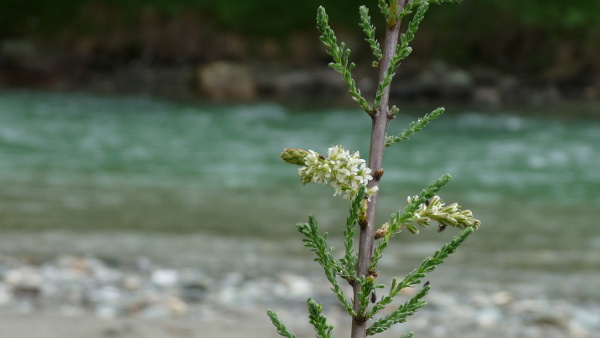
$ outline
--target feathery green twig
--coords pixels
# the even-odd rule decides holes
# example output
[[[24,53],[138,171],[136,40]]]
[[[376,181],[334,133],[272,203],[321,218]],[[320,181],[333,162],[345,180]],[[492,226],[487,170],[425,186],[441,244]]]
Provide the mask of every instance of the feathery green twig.
[[[359,190],[351,205],[347,219],[344,234],[345,239],[344,243],[345,247],[345,255],[340,260],[343,272],[342,277],[351,282],[354,280],[356,272],[356,265],[357,257],[354,251],[354,237],[359,215],[359,211],[366,195],[366,186],[363,185]]]
[[[289,332],[285,326],[279,319],[275,312],[272,310],[268,310],[267,313],[272,322],[276,328],[278,333],[282,336],[290,338],[296,338],[297,336]]]
[[[312,299],[309,298],[307,302],[309,311],[309,321],[317,333],[316,338],[332,338],[331,332],[332,333],[333,326],[327,325],[326,321],[326,317],[323,315],[322,304],[316,302]]]
[[[394,311],[388,315],[375,321],[367,330],[367,335],[373,335],[377,333],[380,333],[388,329],[395,324],[405,322],[407,317],[413,314],[420,309],[426,306],[427,302],[421,299],[430,291],[430,285],[425,285],[421,291],[408,301],[400,306]]]
[[[300,173],[303,183],[309,182],[331,184],[336,190],[351,192],[344,197],[352,200],[344,231],[344,256],[338,259],[333,256],[334,248],[327,245],[327,233],[320,234],[316,219],[311,214],[308,223],[298,223],[297,228],[304,236],[304,245],[316,254],[316,260],[323,268],[332,290],[352,318],[352,338],[361,338],[385,331],[395,324],[404,322],[408,317],[427,304],[424,298],[430,290],[429,282],[425,283],[418,293],[395,310],[369,324],[404,288],[417,286],[425,276],[445,260],[481,223],[472,216],[471,210],[460,210],[456,203],[446,206],[436,194],[450,179],[450,175],[444,175],[430,184],[417,196],[409,196],[407,207],[391,215],[390,220],[373,234],[373,227],[379,181],[383,174],[382,163],[384,147],[406,140],[413,134],[421,130],[444,112],[444,108],[439,108],[410,124],[401,134],[385,136],[388,121],[396,116],[399,110],[396,106],[388,107],[390,86],[400,62],[413,51],[410,46],[430,4],[439,4],[461,0],[378,0],[378,6],[386,21],[386,37],[382,48],[377,40],[368,9],[362,5],[359,10],[362,28],[375,59],[373,66],[386,65],[380,69],[382,77],[376,91],[372,108],[362,96],[351,73],[356,64],[349,62],[350,51],[342,41],[339,45],[324,8],[320,6],[317,12],[317,27],[321,34],[320,39],[333,59],[329,66],[342,75],[352,97],[371,117],[372,129],[369,168],[364,167],[365,161],[337,146],[330,148],[331,155],[326,157],[311,150],[295,149],[285,149],[281,156],[284,161],[301,166]],[[389,292],[378,300],[375,291],[386,286],[377,283],[377,266],[392,237],[404,228],[413,233],[419,232],[415,224],[426,228],[432,221],[436,221],[444,228],[449,225],[464,230],[401,280],[393,278]],[[319,338],[331,338],[333,326],[327,324],[322,305],[309,298],[307,302],[309,310],[309,319]],[[279,320],[274,312],[269,309],[268,314],[280,335],[290,338],[294,337]],[[354,299],[346,299],[337,277],[345,279],[353,287]],[[410,20],[403,32],[400,20],[409,16]],[[354,238],[360,228],[358,251],[354,247]],[[401,338],[412,338],[413,332],[405,333]],[[377,247],[373,249],[374,239],[380,239]]]
[[[299,223],[296,228],[306,237],[303,240],[306,246],[317,255],[316,261],[323,267],[326,276],[332,286],[332,289],[337,296],[339,300],[346,309],[350,315],[354,316],[355,313],[349,300],[345,298],[344,293],[339,284],[336,278],[342,270],[337,261],[334,257],[326,242],[327,236],[326,232],[322,237],[319,233],[318,223],[312,214],[309,218],[309,223]]]
[[[455,236],[451,242],[446,244],[440,249],[435,252],[431,257],[427,257],[421,264],[419,268],[412,271],[398,284],[397,278],[393,278],[389,293],[381,298],[381,300],[372,307],[368,315],[370,317],[372,317],[387,305],[391,303],[394,297],[403,289],[409,287],[413,287],[421,282],[421,279],[425,277],[427,273],[432,272],[440,264],[461,245],[474,230],[471,228],[467,228],[461,232],[458,236]]]
[[[448,183],[451,178],[450,174],[446,174],[434,181],[418,195],[418,198],[414,199],[411,204],[407,205],[401,214],[400,211],[392,215],[390,222],[388,224],[388,228],[383,237],[382,237],[378,246],[374,251],[373,257],[371,263],[371,269],[374,270],[377,264],[388,244],[390,239],[396,234],[401,226],[406,224],[409,219],[413,217],[415,211],[418,210],[419,206],[429,198],[433,197],[440,189]],[[410,224],[406,226],[410,232],[417,231],[416,228],[412,229],[414,225]]]
[[[367,7],[361,5],[359,11],[360,11],[361,23],[359,25],[367,36],[366,40],[369,44],[374,55],[376,60],[373,62],[373,66],[377,67],[382,58],[382,54],[380,45],[375,36],[375,27],[371,23],[371,19],[369,15],[369,11]]]
[[[444,113],[445,109],[442,107],[436,109],[430,113],[420,118],[416,121],[412,121],[406,129],[401,133],[397,135],[393,136],[386,136],[385,146],[387,147],[403,140],[408,140],[410,135],[421,130],[427,126],[431,122],[439,117]]]
[[[365,99],[361,95],[361,91],[357,88],[355,80],[352,77],[351,72],[355,66],[355,64],[349,62],[349,58],[350,50],[345,48],[345,43],[337,44],[337,39],[334,32],[329,25],[328,20],[329,20],[324,8],[322,6],[318,8],[317,19],[317,27],[321,34],[320,40],[329,48],[328,54],[332,56],[334,61],[328,65],[331,67],[343,76],[345,82],[349,88],[349,92],[354,100],[359,104],[362,109],[369,113],[372,111]]]

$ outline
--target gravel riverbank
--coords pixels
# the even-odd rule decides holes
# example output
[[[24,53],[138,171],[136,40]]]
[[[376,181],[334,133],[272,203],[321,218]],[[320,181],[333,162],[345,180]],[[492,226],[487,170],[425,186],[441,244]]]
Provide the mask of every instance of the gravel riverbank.
[[[0,310],[2,321],[0,332],[2,337],[40,338],[101,337],[236,337],[242,335],[248,337],[276,337],[265,313],[267,308],[275,309],[283,321],[298,334],[312,335],[306,324],[304,304],[306,298],[312,297],[325,303],[329,319],[342,333],[348,324],[342,311],[328,293],[327,286],[319,277],[306,277],[285,272],[264,276],[249,276],[242,272],[228,272],[219,277],[212,277],[200,269],[159,266],[146,257],[140,257],[127,263],[100,259],[92,256],[60,255],[40,261],[28,256],[0,256]],[[476,292],[464,295],[455,295],[432,291],[427,298],[430,305],[409,320],[407,324],[386,336],[398,336],[404,330],[413,330],[421,337],[600,337],[600,304],[576,304],[561,300],[524,298],[507,291],[485,294]]]

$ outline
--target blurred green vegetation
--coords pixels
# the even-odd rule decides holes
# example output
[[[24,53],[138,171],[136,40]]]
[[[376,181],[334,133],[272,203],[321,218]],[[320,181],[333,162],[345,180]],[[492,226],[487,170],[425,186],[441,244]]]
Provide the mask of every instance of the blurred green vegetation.
[[[115,32],[133,31],[148,14],[157,20],[148,23],[175,20],[188,15],[188,19],[202,21],[202,27],[208,35],[215,31],[232,31],[251,38],[272,38],[285,41],[294,32],[307,31],[316,36],[315,21],[316,9],[320,4],[326,7],[332,24],[336,29],[341,27],[360,36],[358,7],[363,4],[369,5],[375,24],[382,24],[375,0],[347,0],[343,2],[328,0],[308,0],[292,2],[277,0],[94,0],[0,0],[0,39],[20,37],[56,37],[66,33],[70,36],[111,35]],[[456,64],[466,66],[480,60],[486,60],[495,67],[521,71],[540,71],[560,62],[567,63],[573,60],[583,59],[592,64],[600,52],[600,1],[594,0],[464,0],[462,4],[450,4],[442,6],[432,6],[421,31],[414,42],[416,53],[445,59]],[[560,49],[565,46],[574,51],[570,60],[557,61]]]
[[[256,0],[250,1],[228,0],[88,0],[61,0],[57,1],[39,0],[0,0],[0,27],[5,34],[42,33],[51,33],[70,24],[82,9],[91,4],[109,6],[122,14],[122,21],[116,24],[129,24],[134,21],[137,13],[144,8],[152,8],[168,16],[175,16],[189,10],[198,10],[214,18],[215,22],[223,28],[237,30],[260,36],[285,36],[294,30],[313,27],[316,7],[322,5],[326,7],[333,21],[345,25],[353,25],[357,22],[358,14],[357,7],[362,4],[370,5],[373,11],[377,10],[376,0],[345,0],[341,6],[339,2],[328,0],[308,0],[292,2],[277,0]],[[466,0],[461,5],[446,5],[443,11],[432,10],[436,13],[429,19],[464,33],[484,27],[503,29],[508,25],[524,28],[542,28],[557,32],[585,30],[600,30],[600,1],[584,0],[488,0],[484,1]]]

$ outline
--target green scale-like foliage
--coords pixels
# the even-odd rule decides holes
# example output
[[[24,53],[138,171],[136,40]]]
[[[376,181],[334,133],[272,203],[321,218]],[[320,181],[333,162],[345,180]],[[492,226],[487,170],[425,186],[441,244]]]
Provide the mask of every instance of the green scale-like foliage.
[[[392,215],[387,223],[374,233],[377,244],[368,257],[368,274],[359,274],[360,260],[364,252],[355,248],[355,236],[359,228],[362,242],[365,228],[369,226],[367,209],[376,206],[369,202],[379,187],[370,185],[374,182],[369,177],[369,186],[362,184],[353,191],[349,212],[343,232],[344,252],[340,258],[336,257],[334,248],[327,244],[328,233],[321,233],[315,216],[309,216],[308,223],[298,223],[297,230],[304,235],[304,245],[316,254],[315,260],[321,265],[332,290],[353,321],[364,327],[361,335],[352,337],[362,337],[383,332],[405,320],[427,304],[425,298],[431,288],[429,282],[423,283],[424,278],[447,259],[481,223],[474,219],[470,210],[460,210],[456,202],[446,207],[437,194],[450,180],[450,175],[446,174],[429,184],[420,194],[408,198],[408,206]],[[455,0],[411,0],[401,9],[396,0],[378,0],[378,6],[389,28],[399,26],[402,19],[408,17],[409,21],[397,44],[384,50],[392,55],[385,55],[375,33],[368,9],[364,6],[359,7],[360,23],[374,57],[373,66],[379,67],[384,63],[390,66],[384,70],[371,106],[363,96],[351,74],[355,66],[349,59],[350,51],[343,42],[339,43],[329,24],[329,19],[324,8],[319,7],[317,14],[317,27],[321,34],[320,38],[334,61],[329,66],[342,75],[352,97],[374,120],[381,116],[375,113],[379,111],[393,79],[399,63],[411,53],[410,45],[426,13],[430,3],[459,2]],[[392,238],[405,229],[414,234],[420,233],[416,226],[427,227],[432,219],[440,223],[440,231],[449,226],[461,229],[461,233],[431,256],[424,259],[420,266],[401,279],[393,278],[388,292],[377,301],[376,290],[385,288],[384,284],[377,284],[377,266]],[[358,158],[351,158],[336,145],[338,151],[335,159],[323,156],[313,151],[286,148],[281,157],[285,162],[301,166],[300,173],[318,171],[320,176],[303,177],[303,183],[324,183],[336,181],[354,182],[334,175],[357,175],[350,168],[358,168]],[[410,123],[402,133],[385,137],[381,145],[387,147],[405,140],[442,115],[445,108],[438,108],[423,117]],[[308,298],[309,320],[319,337],[332,337],[333,326],[327,324],[322,305]],[[421,289],[415,295],[384,316],[379,315],[406,288],[416,288],[422,283]],[[281,322],[275,313],[269,309],[268,314],[280,335],[287,337],[295,337]],[[344,280],[354,288],[356,299],[347,298],[340,283]],[[400,110],[397,106],[382,110],[388,114],[383,117],[392,120]],[[367,168],[378,182],[383,174],[382,169],[372,173]],[[354,162],[354,167],[348,164],[343,170],[338,164]],[[401,337],[411,338],[414,333],[410,332]]]

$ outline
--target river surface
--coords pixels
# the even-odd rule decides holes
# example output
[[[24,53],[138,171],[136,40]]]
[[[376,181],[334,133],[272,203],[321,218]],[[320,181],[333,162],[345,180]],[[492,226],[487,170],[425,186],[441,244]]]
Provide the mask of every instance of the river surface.
[[[227,106],[174,102],[141,96],[120,97],[17,91],[0,93],[0,238],[0,254],[49,256],[63,254],[89,254],[107,258],[145,256],[166,264],[196,266],[217,275],[234,271],[269,276],[281,272],[319,276],[321,271],[303,245],[294,225],[313,213],[338,247],[347,211],[346,201],[334,196],[331,187],[300,184],[296,167],[284,163],[277,157],[284,147],[300,147],[325,153],[329,146],[338,144],[367,156],[370,121],[364,113],[349,109],[299,109],[276,104],[231,105]],[[442,290],[494,292],[507,290],[516,295],[524,294],[588,304],[600,303],[600,229],[597,216],[600,209],[600,119],[578,116],[566,111],[549,116],[540,111],[452,109],[417,135],[386,150],[377,222],[384,223],[390,214],[405,207],[406,196],[418,194],[429,182],[448,172],[454,179],[439,193],[447,203],[458,202],[482,221],[482,225],[448,262],[429,276]],[[382,283],[389,277],[404,274],[457,233],[453,228],[438,234],[433,227],[416,236],[403,232],[397,236],[381,262]],[[406,108],[390,125],[390,133],[401,132],[408,123],[434,107]]]

